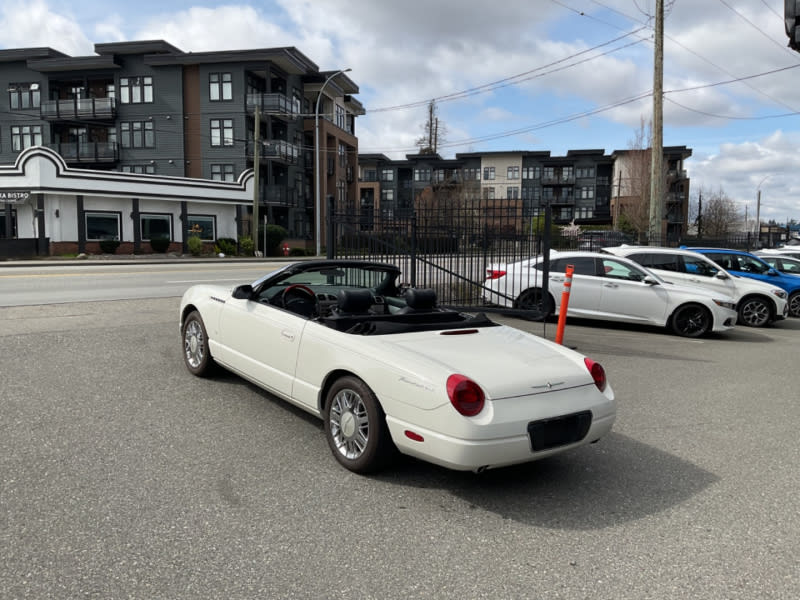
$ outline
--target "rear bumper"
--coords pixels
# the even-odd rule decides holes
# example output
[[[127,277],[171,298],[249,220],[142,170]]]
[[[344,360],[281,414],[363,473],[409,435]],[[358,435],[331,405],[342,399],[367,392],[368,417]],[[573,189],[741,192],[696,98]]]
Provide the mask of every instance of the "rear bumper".
[[[438,433],[388,417],[387,422],[393,439],[400,452],[450,469],[466,471],[502,467],[536,460],[588,444],[596,441],[611,431],[616,415],[614,411],[609,412],[606,405],[606,412],[600,416],[593,416],[592,422],[587,434],[580,441],[540,451],[533,451],[526,423],[520,423],[520,434],[505,438],[486,440],[470,440],[460,439]],[[406,431],[412,431],[424,440],[414,441],[406,436]]]

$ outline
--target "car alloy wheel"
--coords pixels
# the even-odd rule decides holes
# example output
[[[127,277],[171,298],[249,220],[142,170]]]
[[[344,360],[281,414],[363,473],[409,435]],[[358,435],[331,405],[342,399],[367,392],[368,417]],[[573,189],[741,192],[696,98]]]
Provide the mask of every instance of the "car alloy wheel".
[[[708,332],[711,327],[711,314],[707,308],[698,304],[687,304],[678,308],[673,315],[672,320],[672,329],[678,335],[686,337],[699,337]]]
[[[762,327],[771,321],[771,309],[767,301],[757,297],[748,297],[739,302],[739,316],[738,321],[745,326],[756,327]]]
[[[800,292],[794,292],[789,298],[789,314],[793,317],[800,317]]]
[[[359,473],[371,472],[383,466],[390,455],[392,446],[384,414],[374,394],[364,382],[352,376],[345,376],[336,381],[331,387],[327,394],[324,413],[324,423],[326,438],[337,461],[349,470]]]
[[[207,334],[202,319],[197,311],[193,311],[187,317],[183,325],[183,334],[184,360],[188,370],[196,376],[203,376],[209,374],[212,368],[213,360],[210,355]]]
[[[543,301],[543,297],[542,290],[538,288],[534,288],[523,291],[514,303],[514,308],[524,310],[537,311],[545,317],[549,316],[554,311],[554,303],[548,293],[547,301]]]

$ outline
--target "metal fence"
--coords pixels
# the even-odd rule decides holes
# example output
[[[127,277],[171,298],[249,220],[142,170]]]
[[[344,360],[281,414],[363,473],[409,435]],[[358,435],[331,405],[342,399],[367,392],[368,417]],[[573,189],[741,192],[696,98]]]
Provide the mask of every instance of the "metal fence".
[[[605,229],[582,230],[573,235],[564,234],[561,227],[552,226],[548,207],[535,215],[524,215],[519,200],[491,199],[460,200],[454,205],[417,204],[414,208],[378,211],[358,210],[337,207],[329,196],[328,203],[328,257],[364,259],[395,264],[402,270],[402,284],[435,289],[440,305],[479,310],[505,312],[531,319],[541,319],[547,316],[538,310],[502,308],[486,301],[487,271],[543,254],[549,258],[551,250],[585,250],[600,251],[605,247],[627,243],[637,245],[672,246],[708,246],[753,250],[759,246],[753,234],[732,234],[722,238],[687,236],[651,240],[645,235],[625,235]],[[547,297],[549,267],[546,260],[544,267],[536,276],[536,282],[528,284],[542,289],[542,298]],[[502,295],[510,306],[522,290],[508,288]]]
[[[462,201],[456,206],[419,206],[414,210],[401,210],[370,213],[341,210],[329,203],[328,256],[340,258],[358,258],[396,264],[402,271],[402,284],[435,289],[439,305],[492,311],[497,308],[484,301],[484,284],[487,272],[492,266],[516,262],[545,252],[546,236],[537,234],[540,218],[526,218],[520,213],[519,200],[481,200]],[[521,317],[542,318],[536,311],[523,311]]]

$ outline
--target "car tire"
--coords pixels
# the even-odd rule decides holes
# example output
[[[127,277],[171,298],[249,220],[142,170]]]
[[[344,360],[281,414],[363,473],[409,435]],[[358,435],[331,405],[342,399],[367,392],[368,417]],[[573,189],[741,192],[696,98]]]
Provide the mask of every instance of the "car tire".
[[[183,357],[186,367],[193,375],[200,377],[208,376],[213,372],[215,364],[210,352],[207,332],[199,312],[193,311],[187,315],[182,326]]]
[[[690,303],[678,307],[673,314],[670,320],[672,331],[676,334],[685,337],[696,338],[705,334],[712,328],[712,316],[707,307],[694,303]]]
[[[554,311],[554,302],[551,295],[548,293],[546,301],[543,301],[543,290],[539,288],[533,288],[523,291],[514,303],[513,309],[528,310],[537,311],[542,314],[545,318],[551,315]]]
[[[773,308],[771,302],[767,299],[757,296],[748,296],[740,300],[738,306],[738,323],[751,327],[762,327],[773,321]]]
[[[800,317],[800,291],[790,294],[788,301],[788,305],[789,315],[793,317]]]
[[[363,381],[353,376],[344,376],[335,381],[327,392],[323,414],[325,435],[332,452],[337,461],[348,470],[362,474],[374,472],[385,466],[392,456],[394,448],[386,422],[385,415],[374,393]]]

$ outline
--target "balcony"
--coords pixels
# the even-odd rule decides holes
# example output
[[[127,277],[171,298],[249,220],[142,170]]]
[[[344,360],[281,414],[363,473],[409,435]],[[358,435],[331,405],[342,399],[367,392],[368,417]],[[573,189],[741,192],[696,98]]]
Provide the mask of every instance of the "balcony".
[[[541,180],[542,184],[553,185],[575,185],[575,176],[568,176],[556,175],[554,176],[543,176]]]
[[[287,164],[296,164],[301,151],[297,146],[288,142],[281,140],[260,141],[259,154],[259,162],[270,160],[277,160]],[[251,141],[247,143],[247,155],[250,159],[254,158],[254,143]]]
[[[289,206],[294,207],[298,206],[298,196],[295,189],[281,186],[270,185],[265,187],[263,196],[266,204],[276,206]]]
[[[300,115],[298,108],[294,106],[293,100],[283,94],[275,93],[247,93],[247,111],[253,113],[257,107],[262,114],[290,119],[296,118]]]
[[[67,142],[47,144],[47,147],[59,153],[69,165],[77,163],[83,164],[116,163],[119,159],[118,148],[116,143],[108,142],[88,142],[81,141],[77,142]]]
[[[112,120],[116,118],[116,98],[75,98],[41,102],[40,115],[42,119],[51,121],[66,120]]]

